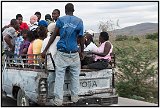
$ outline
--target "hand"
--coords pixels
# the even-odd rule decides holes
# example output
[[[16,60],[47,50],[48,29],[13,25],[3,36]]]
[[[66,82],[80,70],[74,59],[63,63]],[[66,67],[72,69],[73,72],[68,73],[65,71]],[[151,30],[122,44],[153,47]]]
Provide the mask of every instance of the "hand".
[[[41,54],[42,58],[45,58],[46,54],[46,53],[45,49]]]
[[[81,60],[85,59],[84,58],[84,52],[81,52],[79,53],[80,59]]]
[[[93,54],[93,52],[92,51],[88,51],[87,54]]]
[[[13,52],[14,52],[14,48],[15,50],[14,46],[11,46],[10,51]]]

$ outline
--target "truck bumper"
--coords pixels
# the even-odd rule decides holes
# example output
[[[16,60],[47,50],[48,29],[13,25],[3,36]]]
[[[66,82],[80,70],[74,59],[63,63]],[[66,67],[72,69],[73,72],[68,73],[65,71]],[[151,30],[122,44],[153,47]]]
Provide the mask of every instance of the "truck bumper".
[[[73,106],[71,105],[75,106],[108,106],[113,104],[117,104],[118,102],[118,96],[114,96],[110,97],[88,97],[80,98],[78,102],[76,103],[70,105]]]
[[[103,97],[95,97],[91,96],[79,97],[81,98],[77,101],[79,102],[74,103],[70,101],[63,102],[63,106],[108,106],[114,104],[118,104],[118,97],[116,94],[115,96]],[[44,105],[49,106],[51,106],[51,103],[49,103],[50,98],[49,100],[48,98],[48,102]]]

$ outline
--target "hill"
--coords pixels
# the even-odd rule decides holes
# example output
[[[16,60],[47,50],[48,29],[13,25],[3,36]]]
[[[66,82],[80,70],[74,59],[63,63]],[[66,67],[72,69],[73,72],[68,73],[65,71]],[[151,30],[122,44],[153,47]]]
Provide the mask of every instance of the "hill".
[[[117,29],[112,32],[116,35],[122,35],[133,36],[138,35],[136,36],[140,35],[144,35],[148,33],[153,33],[158,32],[158,23],[140,23],[142,24],[138,24],[133,26],[129,26],[121,29]]]

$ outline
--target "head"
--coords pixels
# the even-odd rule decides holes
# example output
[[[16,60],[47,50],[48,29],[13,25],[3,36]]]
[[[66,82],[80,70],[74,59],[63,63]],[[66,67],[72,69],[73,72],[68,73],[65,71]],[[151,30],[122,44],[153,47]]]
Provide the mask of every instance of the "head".
[[[46,14],[45,16],[45,20],[47,20],[48,18],[48,20],[52,21],[51,15],[50,14]]]
[[[41,18],[41,13],[39,12],[35,12],[34,16],[35,14],[38,18],[37,22],[39,22]]]
[[[33,42],[31,41],[35,40],[36,36],[35,35],[35,31],[28,31],[27,34],[27,36],[26,36],[28,40],[28,41]]]
[[[55,25],[57,24],[53,23],[50,23],[47,28],[49,33],[53,34],[51,33],[53,33],[55,29]]]
[[[27,34],[28,30],[24,29],[21,31],[21,33],[23,37],[23,39],[26,39],[27,38]]]
[[[12,26],[15,30],[19,30],[19,21],[15,19],[12,19],[10,22],[10,26]]]
[[[33,24],[36,22],[37,22],[38,18],[36,15],[32,15],[30,18],[30,23]]]
[[[52,13],[52,20],[54,21],[55,20],[56,21],[60,15],[60,10],[58,9],[54,9]]]
[[[16,17],[16,18],[19,22],[19,24],[21,24],[23,20],[23,18],[21,14],[17,14]]]
[[[86,33],[91,34],[94,38],[94,31],[90,29],[91,30],[87,30]]]
[[[47,32],[48,32],[46,27],[42,26],[40,26],[37,28],[38,38],[44,40],[47,36]]]
[[[99,38],[99,42],[102,43],[109,40],[109,36],[107,32],[101,32]]]
[[[85,34],[85,44],[86,46],[90,44],[90,42],[93,42],[93,36],[90,34]]]
[[[71,13],[75,12],[74,11],[74,5],[71,3],[67,3],[65,6],[65,12],[66,14]]]
[[[48,22],[44,20],[40,20],[38,23],[38,26],[42,26],[47,27],[48,26]]]

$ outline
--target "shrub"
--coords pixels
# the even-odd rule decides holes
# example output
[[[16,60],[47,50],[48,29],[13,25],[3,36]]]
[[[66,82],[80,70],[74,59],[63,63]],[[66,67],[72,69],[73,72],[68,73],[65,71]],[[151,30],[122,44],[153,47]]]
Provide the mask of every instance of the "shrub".
[[[158,94],[158,92],[154,92],[158,90],[158,88],[153,85],[156,85],[152,79],[151,81],[151,77],[155,77],[158,68],[151,65],[152,62],[150,58],[150,53],[145,49],[140,49],[140,52],[139,50],[135,48],[130,46],[131,47],[123,48],[116,48],[117,52],[117,61],[119,61],[117,64],[118,67],[120,72],[123,72],[121,73],[117,73],[116,76],[117,80],[116,84],[116,88],[119,95],[119,96],[136,99],[142,100],[146,99],[145,100],[149,101],[150,100],[154,100],[150,97],[152,97],[155,99],[157,99],[156,94],[157,96]],[[155,100],[157,101],[159,100]]]
[[[133,40],[137,42],[140,42],[140,39],[138,37],[134,37]]]
[[[146,39],[150,39],[154,40],[158,39],[158,33],[155,33],[151,34],[147,34],[145,35]]]
[[[115,41],[119,41],[128,40],[128,37],[125,35],[117,35]]]

